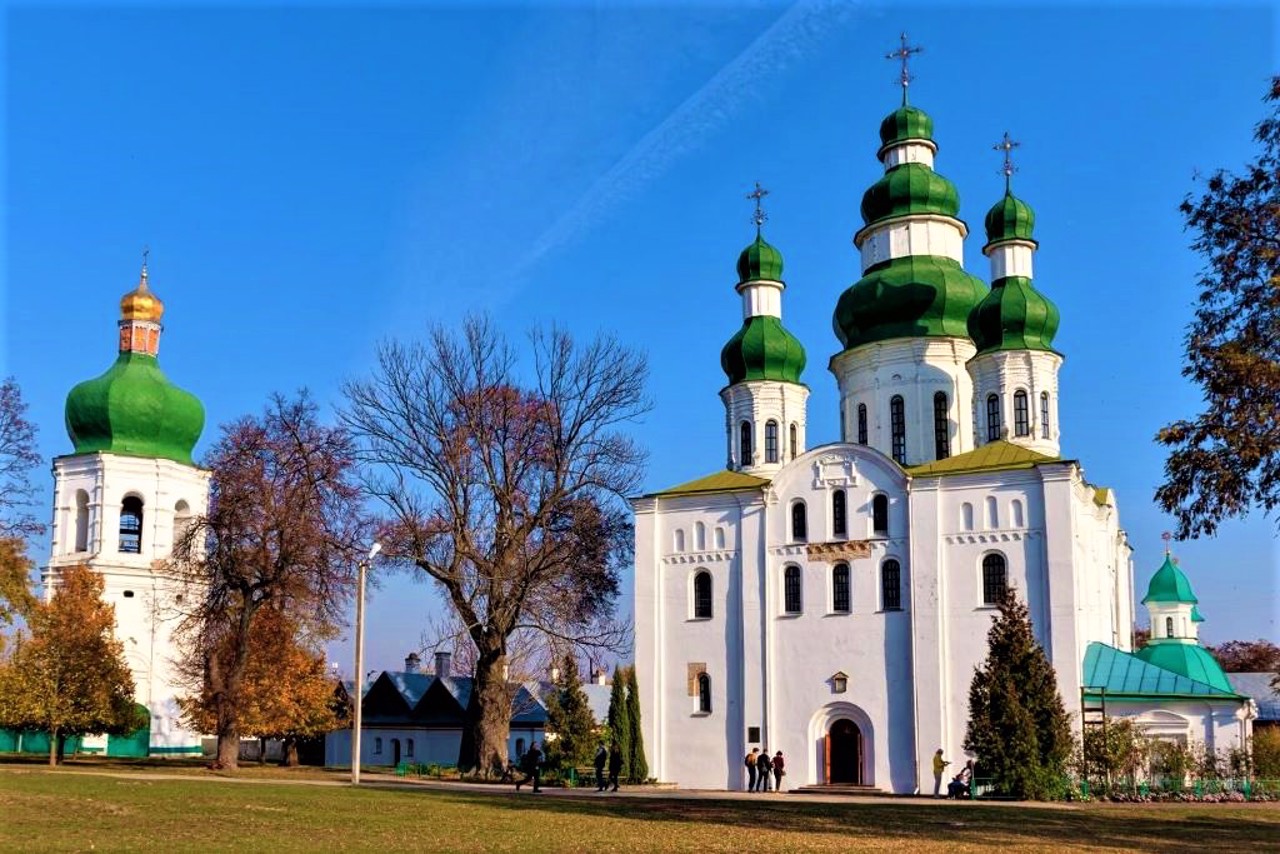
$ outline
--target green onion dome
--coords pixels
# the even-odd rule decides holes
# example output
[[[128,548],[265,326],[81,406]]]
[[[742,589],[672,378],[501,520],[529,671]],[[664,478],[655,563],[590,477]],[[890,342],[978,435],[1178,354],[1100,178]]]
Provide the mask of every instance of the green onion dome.
[[[1135,653],[1137,658],[1162,669],[1171,671],[1229,694],[1236,693],[1221,665],[1206,649],[1193,642],[1166,642],[1162,639],[1156,639]]]
[[[103,375],[75,386],[66,398],[65,413],[66,428],[76,454],[103,452],[137,456],[162,458],[189,465],[193,463],[192,452],[204,426],[204,408],[196,397],[172,384],[161,370],[155,357],[140,352],[121,352],[117,360]]]
[[[922,163],[908,162],[891,168],[865,192],[861,204],[861,215],[866,225],[885,219],[910,214],[934,214],[955,217],[959,211],[960,203],[958,191],[950,181]]]
[[[1146,596],[1141,600],[1142,604],[1160,603],[1196,604],[1198,601],[1185,574],[1173,561],[1171,556],[1167,554],[1164,562],[1151,579]]]
[[[1017,239],[1031,241],[1035,222],[1035,215],[1030,206],[1007,191],[1005,196],[988,211],[985,218],[985,230],[989,244],[1000,241]]]
[[[879,132],[882,145],[885,146],[909,140],[932,140],[933,124],[932,119],[923,111],[913,106],[904,105],[890,114],[882,121]]]
[[[773,380],[799,384],[807,359],[802,345],[782,324],[779,318],[767,315],[758,315],[747,318],[739,330],[722,349],[721,364],[730,384],[751,380]]]
[[[869,267],[864,276],[841,295],[833,317],[834,332],[846,348],[893,338],[926,336],[931,337],[967,337],[969,315],[982,300],[987,289],[982,281],[966,272],[956,260],[939,256],[905,256]]]
[[[1000,350],[1028,349],[1033,350],[1052,350],[1052,342],[1059,326],[1059,312],[1054,303],[1034,288],[1030,278],[1018,276],[1010,276],[995,281],[990,291],[973,310],[968,319],[968,334],[975,344],[979,353]]]
[[[758,233],[755,241],[744,249],[738,258],[737,269],[740,283],[759,280],[782,281],[783,260],[780,252],[770,244]]]

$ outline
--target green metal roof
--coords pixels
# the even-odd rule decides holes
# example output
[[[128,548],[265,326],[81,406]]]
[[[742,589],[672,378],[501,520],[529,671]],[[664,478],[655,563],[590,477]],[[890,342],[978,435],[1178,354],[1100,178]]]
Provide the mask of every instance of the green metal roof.
[[[1007,189],[1004,197],[991,208],[986,215],[984,223],[988,244],[1011,239],[1031,240],[1035,222],[1034,212],[1029,205],[1012,195]]]
[[[763,239],[758,231],[756,239],[741,252],[737,264],[737,270],[740,283],[760,280],[781,281],[783,262],[781,252]]]
[[[195,396],[171,383],[160,368],[155,357],[137,352],[121,352],[113,365],[102,376],[77,384],[66,397],[65,424],[76,455],[101,452],[143,457],[162,458],[189,465],[193,464],[192,453],[203,429],[205,414],[202,404]]]
[[[1192,605],[1191,618],[1192,622],[1204,622],[1205,620],[1198,608],[1198,605]]]
[[[721,364],[730,384],[751,380],[773,380],[798,384],[807,361],[803,346],[783,325],[779,318],[766,315],[747,317],[742,326],[722,349]]]
[[[747,490],[760,490],[769,483],[769,479],[730,470],[724,470],[657,492],[651,493],[649,497],[660,497],[731,492]]]
[[[1206,650],[1197,643],[1177,640],[1156,639],[1150,642],[1136,653],[1137,657],[1147,663],[1207,685],[1226,693],[1233,693],[1230,683],[1218,661]]]
[[[952,475],[986,471],[1029,469],[1041,464],[1063,462],[1062,458],[1046,455],[1003,439],[989,443],[969,452],[950,457],[944,460],[909,467],[905,470],[914,477]]]
[[[839,299],[833,317],[833,329],[845,348],[895,338],[918,337],[945,337],[968,338],[969,315],[987,294],[986,284],[967,272],[953,259],[937,256],[916,255],[896,258],[869,267],[863,277],[844,292]]]
[[[1002,350],[1037,350],[1053,352],[1052,343],[1059,326],[1059,312],[1055,304],[1034,287],[1030,278],[1019,276],[1010,276],[993,281],[991,289],[972,311],[967,319],[967,331],[980,353]]]
[[[1142,604],[1155,603],[1179,603],[1194,604],[1198,602],[1192,590],[1189,580],[1179,567],[1174,563],[1171,555],[1166,554],[1165,561],[1152,578],[1146,596],[1141,600]]]
[[[1149,662],[1137,655],[1125,652],[1099,642],[1092,642],[1087,648],[1083,664],[1083,686],[1087,694],[1098,695],[1103,688],[1108,696],[1155,697],[1211,697],[1240,698],[1223,676],[1222,684],[1205,682],[1189,677],[1181,672],[1169,670],[1158,663]]]
[[[1094,491],[1093,502],[1098,506],[1107,506],[1114,503],[1111,489],[1104,487],[1094,487]]]
[[[861,204],[861,215],[866,225],[889,218],[911,214],[932,214],[955,217],[959,214],[960,201],[957,189],[950,181],[923,163],[907,162],[891,168],[865,192]]]
[[[917,139],[932,140],[933,126],[932,119],[922,110],[916,107],[904,104],[883,119],[879,131],[882,146],[894,143]]]

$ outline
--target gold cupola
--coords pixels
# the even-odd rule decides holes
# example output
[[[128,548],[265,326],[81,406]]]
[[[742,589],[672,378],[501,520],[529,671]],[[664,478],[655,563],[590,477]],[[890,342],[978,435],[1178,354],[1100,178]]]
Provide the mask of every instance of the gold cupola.
[[[144,261],[137,287],[124,295],[120,301],[121,321],[140,321],[157,323],[161,320],[164,310],[164,303],[149,289],[147,265]]]

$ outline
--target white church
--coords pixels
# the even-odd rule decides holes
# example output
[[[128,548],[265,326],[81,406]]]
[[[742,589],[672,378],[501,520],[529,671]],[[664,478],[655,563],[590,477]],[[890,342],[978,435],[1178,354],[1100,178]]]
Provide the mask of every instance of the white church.
[[[970,684],[1001,592],[1011,585],[1028,604],[1038,639],[1056,668],[1060,692],[1078,727],[1081,704],[1135,716],[1154,734],[1226,747],[1247,745],[1252,712],[1196,638],[1198,615],[1186,576],[1173,563],[1143,600],[1152,611],[1153,643],[1135,655],[1130,650],[1135,608],[1131,554],[1112,491],[1087,481],[1080,462],[1060,455],[1058,310],[1033,282],[1034,212],[1008,188],[984,218],[990,288],[962,265],[967,228],[955,186],[933,168],[938,149],[930,116],[905,101],[881,122],[879,156],[885,174],[865,191],[854,245],[861,254],[862,278],[838,296],[832,322],[840,346],[827,363],[839,392],[839,442],[813,447],[807,443],[805,348],[782,324],[783,259],[763,238],[757,186],[757,236],[736,263],[743,323],[723,349],[726,469],[634,500],[636,662],[651,771],[657,779],[693,788],[744,789],[743,757],[754,747],[785,753],[788,787],[845,784],[904,794],[931,787],[934,751],[962,763]]]

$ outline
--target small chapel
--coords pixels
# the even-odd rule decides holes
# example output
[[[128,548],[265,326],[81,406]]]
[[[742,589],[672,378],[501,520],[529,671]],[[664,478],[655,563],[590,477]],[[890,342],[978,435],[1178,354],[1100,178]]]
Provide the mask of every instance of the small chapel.
[[[884,174],[864,192],[854,246],[860,254],[862,278],[833,297],[836,346],[828,362],[839,398],[838,440],[816,446],[808,442],[806,348],[783,324],[783,254],[763,237],[762,188],[756,186],[756,236],[736,260],[743,319],[722,350],[725,467],[635,500],[635,656],[651,770],[658,779],[693,788],[744,789],[743,757],[754,748],[785,754],[789,787],[839,784],[907,794],[923,789],[935,750],[962,758],[971,678],[987,651],[987,632],[1000,597],[1009,586],[1028,604],[1037,638],[1056,670],[1060,694],[1079,725],[1082,706],[1110,702],[1108,713],[1140,716],[1152,731],[1223,747],[1248,745],[1250,708],[1197,640],[1198,613],[1184,572],[1167,560],[1145,598],[1154,631],[1150,647],[1133,652],[1133,562],[1113,491],[1088,481],[1080,461],[1062,456],[1057,376],[1065,358],[1054,346],[1060,312],[1035,281],[1035,213],[1011,188],[1013,141],[1004,135],[1005,185],[983,219],[990,286],[963,265],[968,232],[955,186],[934,168],[939,149],[930,115],[908,102],[905,36],[901,104],[880,122],[878,155]]]

